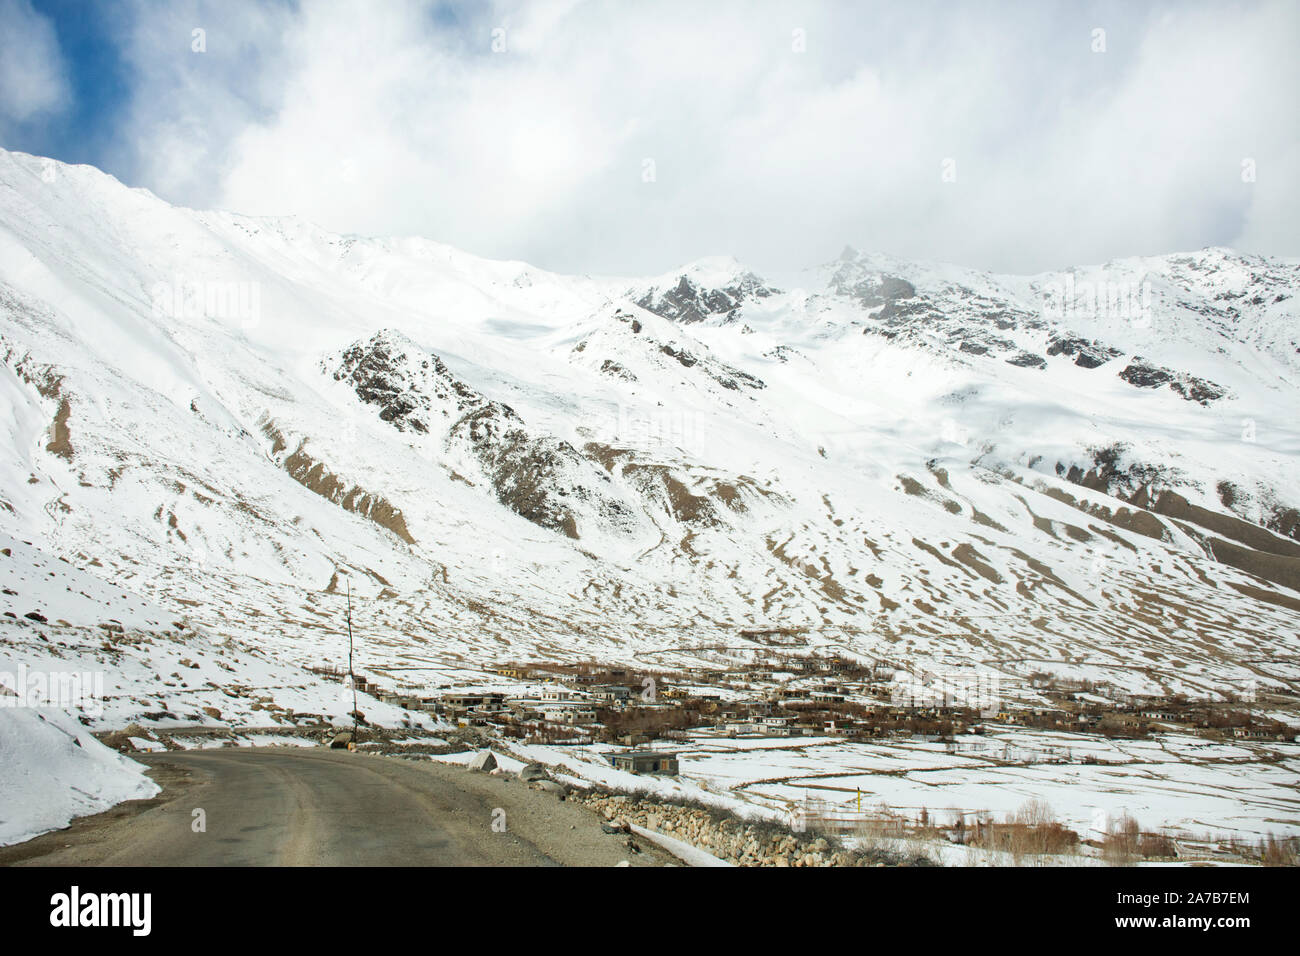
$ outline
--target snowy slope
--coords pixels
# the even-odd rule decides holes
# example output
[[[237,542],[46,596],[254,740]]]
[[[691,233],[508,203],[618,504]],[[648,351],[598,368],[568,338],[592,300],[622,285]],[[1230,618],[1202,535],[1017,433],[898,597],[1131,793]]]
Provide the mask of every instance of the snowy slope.
[[[0,846],[21,842],[48,830],[63,827],[76,817],[103,811],[124,800],[149,798],[158,792],[160,787],[144,775],[143,767],[101,744],[65,712],[54,710],[39,711],[0,706],[0,790]]]
[[[428,240],[334,236],[305,223],[178,209],[89,168],[57,165],[49,182],[37,157],[0,152],[0,531],[42,553],[13,552],[28,579],[62,557],[132,605],[79,611],[51,586],[5,605],[89,628],[97,615],[148,630],[154,607],[287,666],[343,662],[339,616],[345,579],[352,583],[364,666],[421,683],[511,658],[584,655],[663,664],[708,659],[693,648],[748,645],[741,629],[799,627],[808,645],[844,645],[876,659],[1081,672],[1134,689],[1220,695],[1248,683],[1291,689],[1300,591],[1296,296],[1300,264],[1214,249],[1030,277],[998,276],[847,250],[836,262],[770,280],[729,259],[709,259],[657,278],[559,276],[519,263],[486,261]]]

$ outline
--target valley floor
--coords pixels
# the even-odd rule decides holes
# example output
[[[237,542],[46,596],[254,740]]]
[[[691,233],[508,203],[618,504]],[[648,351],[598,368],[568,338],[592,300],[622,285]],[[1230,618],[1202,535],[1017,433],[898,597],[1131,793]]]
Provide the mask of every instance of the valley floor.
[[[971,834],[979,821],[1003,823],[1034,800],[1083,841],[1101,844],[1119,821],[1131,816],[1143,832],[1168,836],[1187,857],[1227,859],[1235,854],[1227,847],[1300,836],[1300,747],[1293,743],[1221,744],[1173,733],[1138,741],[1112,741],[1093,736],[1014,728],[978,737],[957,738],[952,744],[920,741],[848,742],[832,738],[731,738],[703,732],[661,749],[676,755],[681,771],[676,778],[635,775],[610,767],[602,747],[521,746],[515,749],[522,758],[553,764],[579,781],[715,806],[747,818],[806,823],[842,833],[900,834],[915,831],[923,819],[931,835],[946,840],[962,829]],[[953,848],[945,848],[937,857],[953,863],[971,862]]]

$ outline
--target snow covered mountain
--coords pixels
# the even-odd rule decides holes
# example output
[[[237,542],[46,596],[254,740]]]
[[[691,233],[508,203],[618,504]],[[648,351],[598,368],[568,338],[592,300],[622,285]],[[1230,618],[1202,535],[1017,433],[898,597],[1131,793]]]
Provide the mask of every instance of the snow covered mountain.
[[[179,209],[97,171],[0,150],[0,428],[0,533],[22,546],[0,561],[58,560],[105,587],[77,586],[75,605],[24,568],[13,570],[0,608],[10,659],[36,653],[38,620],[87,629],[123,619],[118,593],[160,612],[130,626],[243,641],[291,665],[342,661],[338,594],[349,579],[369,666],[459,671],[508,659],[591,656],[652,664],[694,663],[763,629],[793,629],[807,645],[843,646],[875,659],[959,666],[981,663],[1104,680],[1149,693],[1221,694],[1247,684],[1292,688],[1300,594],[1300,331],[1296,326],[1300,263],[1209,249],[1021,278],[846,251],[835,263],[765,278],[729,259],[709,259],[653,279],[556,276],[523,263],[487,261],[428,240],[339,237],[302,222]]]

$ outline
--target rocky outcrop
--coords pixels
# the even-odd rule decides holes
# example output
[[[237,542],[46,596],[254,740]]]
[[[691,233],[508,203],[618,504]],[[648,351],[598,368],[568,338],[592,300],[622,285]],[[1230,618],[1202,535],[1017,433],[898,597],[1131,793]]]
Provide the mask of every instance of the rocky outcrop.
[[[366,341],[354,343],[335,357],[322,362],[322,368],[336,380],[345,382],[353,388],[361,402],[378,408],[380,418],[398,430],[427,434],[435,427],[434,419],[447,420],[486,404],[487,400],[475,390],[454,376],[437,355],[423,351],[402,334],[382,329]]]
[[[566,441],[530,428],[511,406],[490,399],[453,374],[438,356],[424,350],[400,333],[383,329],[369,339],[354,344],[322,362],[322,371],[349,386],[363,403],[376,407],[381,420],[419,440],[433,440],[444,454],[471,464],[501,504],[537,525],[578,540],[584,518],[593,519],[617,532],[629,532],[638,524],[635,509],[619,495],[607,473],[594,466]]]
[[[1047,363],[1043,357],[1034,353],[1025,351],[1021,351],[1016,354],[1006,359],[1004,359],[1009,364],[1020,367],[1041,369],[1046,367]]]
[[[1168,386],[1188,401],[1193,401],[1206,405],[1227,395],[1227,390],[1205,379],[1154,365],[1136,355],[1119,374],[1120,378],[1137,387],[1146,388],[1157,388]]]
[[[472,757],[467,766],[467,770],[478,772],[490,772],[498,768],[498,763],[493,753],[489,750],[481,750]]]
[[[910,282],[898,276],[864,271],[858,264],[854,253],[850,258],[842,257],[839,267],[830,278],[829,287],[835,294],[855,299],[863,308],[873,309],[898,300],[914,298],[917,294],[915,286]]]
[[[499,502],[533,523],[576,539],[580,536],[577,518],[568,501],[586,502],[616,517],[631,517],[629,508],[612,496],[600,494],[598,484],[609,484],[609,477],[593,470],[571,445],[551,436],[532,436],[512,409],[498,403],[487,403],[468,412],[450,427],[445,442],[448,448],[461,450],[477,461]]]
[[[733,391],[739,391],[742,385],[755,389],[765,388],[765,383],[757,377],[717,361],[707,360],[701,365],[701,358],[674,343],[667,343],[659,346],[659,352],[675,360],[686,369],[700,366],[702,371],[723,387]]]
[[[293,452],[279,460],[282,468],[299,484],[344,509],[373,521],[410,545],[416,543],[407,528],[402,511],[382,496],[371,492],[355,484],[350,484],[337,474],[323,461],[313,456],[308,450],[308,439],[299,439]],[[288,440],[274,420],[264,419],[261,424],[262,431],[272,442],[272,456],[279,457],[288,447]]]
[[[1132,504],[1133,508],[1110,509],[1100,504],[1087,505],[1056,489],[1048,490],[1050,496],[1125,529],[1156,539],[1166,538],[1168,531],[1156,514],[1169,520],[1198,542],[1210,558],[1274,583],[1300,591],[1300,545],[1290,537],[1233,515],[1205,508],[1190,502],[1182,495],[1168,488],[1154,491],[1152,473],[1161,474],[1158,470],[1138,465],[1118,466],[1124,449],[1114,446],[1094,451],[1095,467],[1086,474],[1076,466],[1069,469],[1064,477],[1076,484],[1117,497]],[[1221,482],[1219,492],[1226,508],[1236,502]]]
[[[613,311],[604,324],[578,342],[571,351],[574,361],[607,376],[631,382],[646,378],[677,378],[682,369],[689,373],[688,378],[707,388],[717,385],[730,392],[764,389],[767,385],[760,378],[730,365],[713,356],[703,344],[676,334],[677,330],[648,316],[620,308]]]
[[[765,285],[759,277],[749,272],[743,272],[734,277],[728,285],[712,288],[705,288],[685,275],[681,275],[675,285],[664,289],[651,288],[635,299],[635,304],[666,319],[683,324],[693,324],[718,316],[723,316],[730,321],[737,317],[740,309],[748,299],[769,297],[775,291]]]
[[[721,477],[715,474],[693,474],[690,469],[644,460],[632,449],[614,447],[602,443],[590,442],[583,446],[583,454],[637,492],[645,508],[653,514],[661,514],[683,525],[700,528],[726,524],[729,518],[743,516],[749,511],[749,503],[763,499],[783,504],[779,496],[747,476]]]
[[[1067,334],[1055,334],[1050,337],[1046,351],[1047,356],[1063,355],[1073,359],[1075,365],[1084,368],[1096,368],[1123,354],[1121,350],[1106,346],[1098,342]]]
[[[38,363],[28,354],[21,355],[0,336],[0,348],[4,353],[3,360],[20,380],[33,387],[42,398],[59,402],[49,429],[49,440],[45,446],[47,451],[70,462],[74,459],[69,424],[71,413],[71,404],[64,388],[64,377],[51,365]]]
[[[1165,490],[1159,493],[1151,507],[1151,511],[1185,522],[1189,522],[1257,551],[1293,558],[1300,558],[1300,543],[1288,537],[1281,537],[1260,526],[1233,516],[1210,510],[1191,503],[1183,496],[1171,490]]]

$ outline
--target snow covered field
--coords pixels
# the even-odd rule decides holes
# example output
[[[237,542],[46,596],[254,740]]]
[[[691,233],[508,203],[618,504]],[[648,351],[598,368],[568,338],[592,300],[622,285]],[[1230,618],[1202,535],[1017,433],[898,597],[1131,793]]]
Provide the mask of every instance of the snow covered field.
[[[1061,822],[1087,840],[1103,837],[1109,822],[1129,814],[1148,832],[1166,831],[1192,837],[1256,839],[1300,835],[1300,744],[1280,743],[1237,746],[1174,734],[1134,742],[1018,729],[958,738],[954,745],[906,741],[859,743],[823,737],[747,739],[695,735],[688,745],[655,746],[678,755],[681,780],[629,774],[611,767],[601,754],[617,747],[518,747],[528,758],[568,767],[576,778],[619,789],[645,790],[788,820],[792,812],[810,801],[851,820],[860,806],[864,819],[887,812],[915,822],[924,810],[929,819],[948,825],[961,813],[968,824],[983,815],[1002,823],[1032,798],[1046,802]]]

